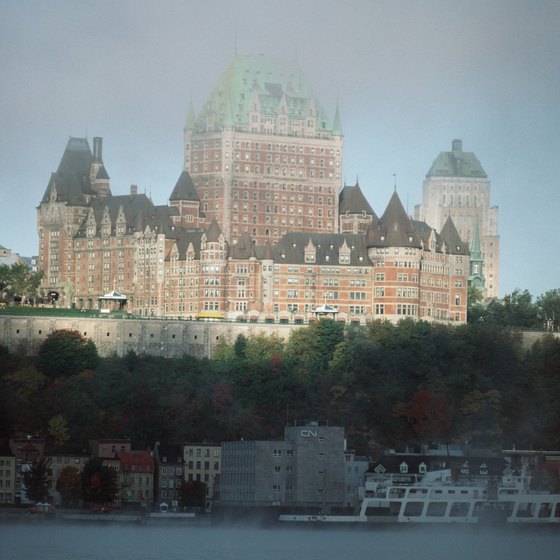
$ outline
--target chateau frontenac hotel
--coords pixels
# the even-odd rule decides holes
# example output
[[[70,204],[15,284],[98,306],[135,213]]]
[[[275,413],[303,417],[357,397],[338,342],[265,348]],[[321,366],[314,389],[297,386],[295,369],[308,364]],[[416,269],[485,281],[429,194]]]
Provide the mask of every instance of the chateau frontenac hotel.
[[[474,154],[463,152],[461,141],[454,140],[451,152],[442,152],[428,175],[423,204],[416,209],[417,220],[408,216],[395,190],[382,214],[377,215],[366,200],[358,184],[342,187],[343,134],[337,109],[330,121],[296,64],[253,56],[235,56],[198,115],[190,107],[185,126],[184,167],[174,187],[170,185],[169,205],[156,205],[133,185],[127,195],[112,195],[108,174],[103,163],[101,138],[94,138],[92,148],[84,138],[70,138],[56,172],[52,174],[38,209],[39,263],[44,275],[42,291],[53,294],[60,307],[98,308],[102,296],[114,291],[126,298],[126,310],[136,316],[193,318],[207,311],[234,320],[305,323],[327,310],[340,321],[364,323],[373,319],[398,320],[404,318],[465,323],[468,282],[482,288],[488,297],[497,294],[498,264],[497,210],[489,207],[489,181]],[[484,276],[488,260],[492,269],[491,289]],[[456,214],[461,219],[461,235],[453,220]]]

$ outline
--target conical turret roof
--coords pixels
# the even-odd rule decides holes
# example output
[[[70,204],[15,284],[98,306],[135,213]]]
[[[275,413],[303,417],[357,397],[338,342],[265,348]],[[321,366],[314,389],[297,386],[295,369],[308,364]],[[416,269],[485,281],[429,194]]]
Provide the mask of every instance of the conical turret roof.
[[[186,170],[181,173],[171,194],[169,199],[170,201],[177,200],[188,200],[199,201],[198,195],[190,174]]]

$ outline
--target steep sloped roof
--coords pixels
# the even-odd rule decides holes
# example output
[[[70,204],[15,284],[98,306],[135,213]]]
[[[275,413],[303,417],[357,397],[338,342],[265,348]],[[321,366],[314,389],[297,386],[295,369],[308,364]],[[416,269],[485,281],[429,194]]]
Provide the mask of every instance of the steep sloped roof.
[[[310,241],[315,248],[315,260],[313,264],[337,266],[341,264],[346,264],[354,266],[371,266],[371,262],[368,257],[365,236],[361,234],[327,234],[299,232],[290,232],[281,238],[272,249],[272,254],[275,262],[294,264],[305,264],[305,250]],[[349,262],[340,263],[340,252],[346,245],[349,250]]]
[[[341,129],[339,117],[337,121],[337,132],[334,131],[329,119],[317,100],[299,65],[294,61],[267,58],[262,55],[235,55],[218,83],[205,103],[198,117],[193,123],[191,118],[187,119],[187,128],[205,130],[207,117],[211,116],[215,125],[227,127],[248,124],[252,104],[257,102],[264,115],[276,116],[281,107],[285,107],[290,117],[303,119],[311,106],[317,111],[317,131],[339,133]]]
[[[390,200],[383,215],[376,223],[372,223],[368,228],[367,233],[367,243],[368,247],[421,247],[420,239],[416,232],[414,223],[407,214],[395,190]]]
[[[219,238],[222,233],[222,231],[215,217],[214,217],[211,222],[206,231],[206,237],[208,242],[218,242]]]
[[[365,197],[357,181],[354,186],[345,185],[339,195],[339,212],[341,216],[346,213],[353,214],[360,214],[363,212],[374,217],[374,221],[377,221],[377,216]]]
[[[185,170],[181,174],[178,179],[176,184],[171,194],[169,199],[170,201],[177,200],[186,200],[199,201],[198,195],[190,174]]]
[[[446,221],[440,233],[442,239],[446,246],[448,253],[457,254],[462,254],[466,255],[469,254],[468,244],[462,241],[450,215]]]
[[[90,182],[90,173],[93,156],[90,148],[87,139],[70,137],[57,170],[56,172],[52,173],[41,202],[48,202],[50,198],[52,190],[56,189],[57,200],[66,202],[72,205],[80,204],[84,204],[84,195],[94,195]]]
[[[256,256],[254,244],[252,239],[247,232],[243,232],[240,238],[236,244],[230,247],[230,254],[232,258],[237,259],[247,259]]]
[[[464,152],[462,148],[462,141],[459,139],[454,139],[452,143],[452,150],[447,152],[441,152],[432,165],[426,176],[427,178],[434,177],[453,177],[476,178],[487,178],[487,175],[476,156],[471,152]]]

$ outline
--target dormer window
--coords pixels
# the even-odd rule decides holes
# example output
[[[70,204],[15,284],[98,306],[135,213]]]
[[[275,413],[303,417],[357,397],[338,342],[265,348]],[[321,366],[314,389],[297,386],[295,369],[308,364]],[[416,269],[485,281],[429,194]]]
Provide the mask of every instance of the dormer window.
[[[427,467],[426,463],[423,462],[419,464],[418,471],[421,474],[425,474],[427,471]]]
[[[406,462],[402,462],[400,465],[400,473],[403,474],[407,474],[408,472],[408,465]]]

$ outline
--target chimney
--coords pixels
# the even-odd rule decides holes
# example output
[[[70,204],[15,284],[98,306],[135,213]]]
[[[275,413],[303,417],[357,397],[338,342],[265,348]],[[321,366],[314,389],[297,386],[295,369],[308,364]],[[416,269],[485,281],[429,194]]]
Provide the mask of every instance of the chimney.
[[[454,139],[452,142],[452,151],[457,152],[462,152],[462,140],[460,139]]]
[[[137,185],[133,184],[130,187],[130,195],[133,196],[137,195]]]
[[[93,153],[94,159],[97,163],[102,161],[102,138],[100,137],[94,137],[93,140]]]

